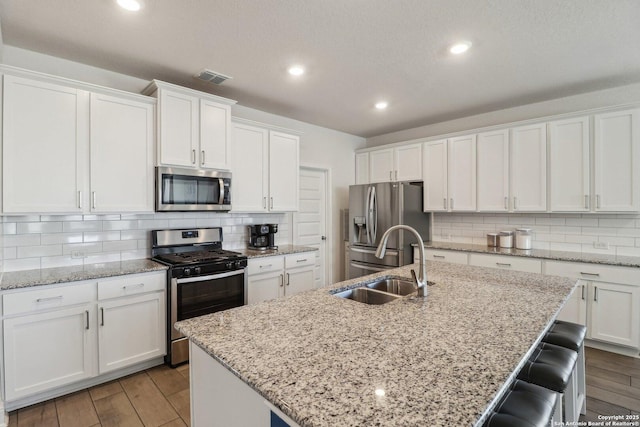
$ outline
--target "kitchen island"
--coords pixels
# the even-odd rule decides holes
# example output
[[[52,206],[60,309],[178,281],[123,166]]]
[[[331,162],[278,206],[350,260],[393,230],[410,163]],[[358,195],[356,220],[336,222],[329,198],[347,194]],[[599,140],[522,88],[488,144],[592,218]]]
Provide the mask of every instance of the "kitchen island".
[[[415,264],[336,284],[330,287],[180,322],[176,325],[192,342],[192,351],[201,354],[191,365],[193,426],[216,425],[217,418],[236,419],[251,411],[242,401],[248,392],[254,405],[263,406],[260,425],[269,426],[270,408],[301,426],[466,426],[481,425],[486,415],[552,322],[576,285],[573,279],[444,263],[428,263],[428,280],[434,282],[425,298],[410,297],[375,306],[337,297],[330,292],[351,287],[364,280],[389,275],[408,277]],[[229,398],[230,389],[216,390],[216,383],[225,384],[230,378],[240,384],[243,391]],[[203,396],[204,390],[210,390],[215,396]]]

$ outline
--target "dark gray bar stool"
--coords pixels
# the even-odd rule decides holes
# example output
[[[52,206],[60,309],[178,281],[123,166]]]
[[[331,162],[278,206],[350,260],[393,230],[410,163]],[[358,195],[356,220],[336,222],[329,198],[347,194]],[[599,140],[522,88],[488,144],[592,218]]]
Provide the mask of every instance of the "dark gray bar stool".
[[[518,379],[541,386],[557,393],[562,397],[562,404],[556,405],[556,421],[564,422],[566,421],[562,411],[563,407],[571,409],[575,403],[574,389],[572,386],[573,372],[575,368],[577,359],[577,353],[572,350],[559,346],[542,342],[536,348],[534,352],[521,370],[518,375]]]
[[[552,326],[542,340],[544,342],[556,345],[570,349],[577,353],[577,359],[575,372],[573,380],[570,385],[573,389],[573,394],[575,397],[575,402],[571,402],[565,409],[566,421],[579,421],[579,413],[586,414],[586,380],[584,344],[587,328],[583,325],[557,320]]]
[[[542,427],[553,425],[552,418],[557,402],[557,394],[550,390],[533,384],[518,380],[515,380],[503,396],[494,410],[485,422],[484,427]]]

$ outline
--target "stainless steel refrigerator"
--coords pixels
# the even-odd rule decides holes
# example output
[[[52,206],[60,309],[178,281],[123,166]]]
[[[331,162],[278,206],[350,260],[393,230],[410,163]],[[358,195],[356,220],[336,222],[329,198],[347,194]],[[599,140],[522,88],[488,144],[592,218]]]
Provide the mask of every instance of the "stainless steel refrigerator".
[[[400,224],[411,226],[426,240],[430,240],[432,214],[423,212],[423,191],[421,183],[390,182],[374,184],[354,185],[349,187],[349,279],[413,263],[411,243],[416,243],[413,235],[405,231],[396,231],[389,236],[385,257],[381,259],[375,257],[375,251],[383,234],[389,227]]]

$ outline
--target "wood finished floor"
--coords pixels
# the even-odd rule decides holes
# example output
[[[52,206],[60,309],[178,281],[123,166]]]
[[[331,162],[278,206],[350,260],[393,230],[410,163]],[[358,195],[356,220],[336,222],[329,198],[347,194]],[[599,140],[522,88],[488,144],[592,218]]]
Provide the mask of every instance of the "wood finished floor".
[[[32,406],[10,413],[9,427],[88,427],[101,426],[105,427],[120,426],[170,427],[189,426],[189,369],[187,364],[175,369],[161,366],[108,383]],[[581,421],[598,421],[598,415],[640,414],[640,360],[594,349],[586,348],[587,415],[581,417]]]

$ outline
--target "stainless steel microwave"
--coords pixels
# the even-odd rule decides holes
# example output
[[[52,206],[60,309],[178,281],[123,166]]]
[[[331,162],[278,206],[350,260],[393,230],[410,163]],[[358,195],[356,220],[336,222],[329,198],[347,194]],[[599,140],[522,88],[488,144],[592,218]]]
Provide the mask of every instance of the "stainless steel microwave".
[[[202,170],[165,167],[156,167],[156,211],[231,211],[231,172],[215,170]]]

